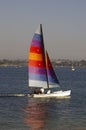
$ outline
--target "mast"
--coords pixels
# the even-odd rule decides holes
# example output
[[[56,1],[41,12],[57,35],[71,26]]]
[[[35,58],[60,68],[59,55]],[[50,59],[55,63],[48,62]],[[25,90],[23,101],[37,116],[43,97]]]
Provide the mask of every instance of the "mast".
[[[44,44],[44,39],[43,35],[42,24],[40,24],[40,29],[41,31],[43,44]],[[46,67],[46,72],[47,84],[48,89],[49,89],[49,85],[48,78],[47,69]],[[44,57],[45,61],[45,67],[46,65],[46,61],[47,63],[46,58],[45,45],[44,47],[44,55],[45,59]]]

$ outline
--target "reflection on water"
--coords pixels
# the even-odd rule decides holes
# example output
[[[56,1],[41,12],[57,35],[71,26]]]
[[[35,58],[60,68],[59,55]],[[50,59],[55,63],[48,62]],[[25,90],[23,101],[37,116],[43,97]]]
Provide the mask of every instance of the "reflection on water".
[[[25,109],[24,110],[26,114],[26,116],[24,120],[26,124],[30,127],[30,130],[39,130],[43,128],[44,128],[44,127],[46,123],[47,117],[47,113],[45,105],[46,104],[42,102],[41,104],[40,100],[37,99],[37,100],[32,98],[30,99],[29,99],[28,103]],[[35,100],[37,101],[35,103],[34,99]]]
[[[28,101],[25,108],[24,109],[24,116],[25,114],[24,122],[27,127],[28,125],[28,130],[86,130],[83,128],[86,128],[86,123],[85,123],[86,121],[82,118],[83,116],[82,117],[83,112],[81,111],[80,102],[79,104],[74,102],[72,104],[73,98],[61,99],[54,99],[56,98],[50,99],[40,99],[32,98],[28,98]],[[77,106],[77,110],[75,109]]]
[[[29,98],[26,106],[24,110],[25,114],[25,116],[24,121],[27,126],[28,126],[28,130],[77,130],[78,127],[81,130],[79,124],[76,124],[75,114],[73,110],[73,107],[71,107],[71,98],[67,99],[48,99],[42,100],[44,99],[39,99]]]
[[[69,129],[70,127],[71,129],[71,124],[70,120],[71,114],[71,110],[69,106],[70,102],[70,99],[59,99],[61,100],[55,99],[38,99],[30,98],[29,97],[28,102],[25,108],[24,107],[25,116],[24,120],[25,124],[30,128],[27,130],[58,130],[56,129],[61,130],[63,130],[64,127],[64,130],[70,130]],[[68,129],[66,128],[68,127]]]

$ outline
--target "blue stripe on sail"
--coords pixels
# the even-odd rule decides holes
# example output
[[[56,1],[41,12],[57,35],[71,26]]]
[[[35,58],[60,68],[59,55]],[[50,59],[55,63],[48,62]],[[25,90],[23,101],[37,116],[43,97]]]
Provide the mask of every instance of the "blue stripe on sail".
[[[48,75],[48,82],[51,83],[55,83],[59,84],[59,82],[56,78],[52,78],[52,77]]]
[[[35,74],[29,73],[29,79],[34,80],[43,81],[47,81],[46,77],[47,76],[42,74],[38,75],[40,74]]]
[[[33,37],[33,40],[42,41],[42,35],[41,34],[37,34],[35,33]]]

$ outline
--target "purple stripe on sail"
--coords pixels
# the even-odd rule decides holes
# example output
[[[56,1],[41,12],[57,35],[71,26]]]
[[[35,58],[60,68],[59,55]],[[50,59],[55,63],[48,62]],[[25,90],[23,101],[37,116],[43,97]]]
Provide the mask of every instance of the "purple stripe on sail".
[[[35,33],[33,37],[33,39],[38,41],[42,41],[42,35],[41,34],[37,34]]]
[[[31,45],[34,46],[43,47],[43,45],[41,41],[38,41],[33,39]]]
[[[49,82],[54,82],[52,83],[56,82],[54,83],[59,83],[59,82],[56,75],[52,69],[47,69],[48,79]]]
[[[33,67],[29,67],[29,73],[42,74],[46,74],[46,69],[44,68]]]
[[[51,69],[47,69],[48,76],[49,75],[55,75],[54,71]]]
[[[52,76],[48,76],[48,79],[49,83],[58,83],[59,85],[59,81],[54,77],[52,79]]]
[[[45,81],[46,81],[46,75],[40,75],[39,77],[39,74],[35,74],[29,73],[29,81],[31,79],[32,80]]]

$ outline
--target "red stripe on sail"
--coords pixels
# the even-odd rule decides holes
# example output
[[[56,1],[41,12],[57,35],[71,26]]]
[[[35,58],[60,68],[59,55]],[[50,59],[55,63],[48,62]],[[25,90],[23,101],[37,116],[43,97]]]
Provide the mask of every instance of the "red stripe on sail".
[[[30,51],[32,53],[39,53],[37,54],[43,53],[43,52],[42,48],[33,46],[31,46]]]
[[[38,67],[41,68],[45,68],[45,66],[44,61],[39,61],[29,60],[28,66]]]
[[[46,68],[51,69],[52,69],[52,65],[49,58],[48,54],[46,54]]]

